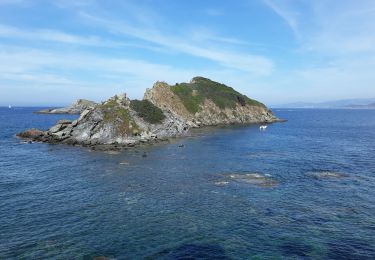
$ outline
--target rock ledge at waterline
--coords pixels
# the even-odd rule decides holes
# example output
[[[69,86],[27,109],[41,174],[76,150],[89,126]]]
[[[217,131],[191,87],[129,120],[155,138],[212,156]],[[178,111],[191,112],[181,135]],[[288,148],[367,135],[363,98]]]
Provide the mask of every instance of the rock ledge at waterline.
[[[263,104],[244,95],[227,86],[202,77],[195,77],[188,83],[182,83],[171,86],[163,82],[156,82],[152,88],[146,90],[143,100],[130,100],[126,94],[117,95],[100,104],[95,105],[84,110],[78,119],[73,121],[61,120],[47,131],[43,131],[36,129],[30,129],[20,133],[16,136],[30,141],[99,147],[114,148],[135,146],[140,143],[151,143],[170,138],[184,135],[192,128],[216,125],[260,123],[271,123],[281,121],[273,115],[271,110]]]

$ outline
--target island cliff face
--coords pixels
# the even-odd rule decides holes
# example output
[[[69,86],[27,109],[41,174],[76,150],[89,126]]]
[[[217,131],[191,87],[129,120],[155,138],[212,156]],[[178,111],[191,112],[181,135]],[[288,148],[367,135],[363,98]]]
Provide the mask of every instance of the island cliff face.
[[[143,100],[130,100],[125,94],[117,95],[102,103],[84,110],[78,119],[73,121],[61,120],[47,131],[33,129],[17,134],[18,137],[36,141],[55,143],[78,144],[86,146],[103,146],[120,147],[133,146],[139,143],[150,143],[172,137],[183,136],[190,128],[213,125],[260,123],[270,123],[279,121],[266,106],[241,94],[229,87],[202,77],[195,77],[188,83],[183,83],[172,86],[162,82],[156,82],[152,88],[146,90]]]

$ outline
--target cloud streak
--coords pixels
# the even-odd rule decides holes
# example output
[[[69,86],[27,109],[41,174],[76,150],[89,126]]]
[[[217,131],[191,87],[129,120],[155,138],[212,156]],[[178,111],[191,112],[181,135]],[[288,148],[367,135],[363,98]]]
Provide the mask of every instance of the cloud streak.
[[[74,46],[104,47],[105,48],[122,48],[127,47],[140,48],[147,49],[155,51],[161,51],[161,49],[157,48],[147,45],[136,43],[132,43],[129,41],[116,41],[104,39],[101,37],[91,35],[87,36],[80,36],[73,34],[68,33],[57,30],[43,29],[21,29],[16,27],[0,24],[0,38],[14,39],[18,39],[25,40],[32,42],[39,42],[43,41],[56,43],[61,44],[68,44]]]
[[[296,0],[284,0],[280,1],[268,0],[263,0],[266,5],[283,19],[297,35],[302,51],[324,52],[329,54],[342,56],[347,54],[363,52],[375,52],[375,1],[362,0],[354,2],[347,0],[340,1],[340,5],[335,1],[309,1],[303,2]],[[303,13],[303,16],[298,14]]]
[[[329,1],[269,0],[262,0],[270,9],[284,20],[295,33],[297,46],[296,53],[303,61],[302,66],[285,71],[284,75],[276,74],[273,79],[269,80],[268,84],[273,84],[281,89],[289,89],[291,93],[289,95],[290,100],[298,101],[302,100],[311,101],[370,96],[375,96],[374,88],[375,76],[372,69],[375,65],[375,2],[367,0],[356,1],[344,0],[339,2],[335,1]]]
[[[272,60],[262,56],[245,53],[239,53],[222,49],[218,49],[212,46],[201,46],[190,41],[188,36],[178,38],[174,36],[166,35],[152,28],[143,28],[130,25],[121,21],[105,18],[104,18],[84,12],[79,13],[83,19],[90,23],[105,29],[112,33],[117,35],[130,36],[162,47],[166,49],[210,60],[216,62],[225,67],[236,69],[260,75],[268,75],[272,73],[274,66]],[[219,39],[222,41],[226,39]],[[232,38],[231,41],[235,41]]]
[[[286,22],[286,24],[290,27],[294,34],[298,34],[297,12],[291,10],[287,4],[283,1],[275,2],[272,0],[263,0],[264,3],[269,7]]]
[[[140,87],[149,87],[157,80],[165,80],[171,82],[178,82],[183,79],[187,80],[196,75],[198,75],[198,71],[179,69],[171,66],[149,62],[137,59],[115,58],[92,54],[83,54],[75,51],[62,53],[57,51],[48,51],[29,48],[17,48],[5,45],[0,45],[2,51],[0,51],[0,60],[8,62],[0,64],[0,80],[16,83],[22,83],[49,85],[49,84],[79,86],[90,85],[102,88],[111,88],[111,86],[121,84],[125,87],[133,94],[138,94]],[[86,79],[88,75],[91,79]]]

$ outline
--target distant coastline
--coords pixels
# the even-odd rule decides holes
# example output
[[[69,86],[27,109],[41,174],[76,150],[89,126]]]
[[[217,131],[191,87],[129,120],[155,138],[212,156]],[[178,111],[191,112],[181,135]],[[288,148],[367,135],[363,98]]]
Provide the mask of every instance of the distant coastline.
[[[296,102],[292,103],[280,104],[271,105],[270,107],[273,108],[293,108],[316,109],[375,109],[375,98],[367,98],[363,99],[349,99],[337,100],[322,102]]]

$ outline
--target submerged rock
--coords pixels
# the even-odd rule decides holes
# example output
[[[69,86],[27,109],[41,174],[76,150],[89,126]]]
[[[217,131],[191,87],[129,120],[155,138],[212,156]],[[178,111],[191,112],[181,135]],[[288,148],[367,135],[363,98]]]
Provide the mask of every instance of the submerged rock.
[[[228,175],[228,178],[236,182],[242,183],[251,184],[264,187],[273,187],[279,184],[278,183],[278,182],[269,175],[265,175],[258,173],[253,173],[239,174],[233,173]]]
[[[120,154],[120,151],[108,150],[110,151],[104,151],[104,153],[111,155],[116,155]]]
[[[216,181],[214,184],[217,186],[224,186],[230,183],[228,182],[230,181]]]
[[[124,161],[122,162],[118,163],[121,165],[129,165],[129,162]]]
[[[348,175],[343,173],[331,171],[318,171],[314,172],[309,172],[305,174],[309,176],[310,176],[316,179],[330,179],[343,178],[348,177]]]
[[[81,100],[71,106],[75,109],[63,110],[71,112],[80,110],[80,117],[75,121],[61,120],[47,131],[41,131],[34,129],[28,130],[17,135],[22,138],[27,138],[36,141],[93,147],[97,150],[109,150],[113,148],[117,150],[121,148],[132,147],[144,143],[153,143],[163,141],[169,138],[186,135],[190,128],[195,127],[240,123],[264,123],[277,122],[278,120],[266,106],[241,94],[230,87],[201,77],[196,77],[189,83],[183,83],[172,86],[162,82],[155,83],[152,89],[147,89],[143,100],[130,100],[125,94],[117,95],[100,104],[91,103]]]

